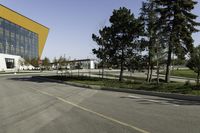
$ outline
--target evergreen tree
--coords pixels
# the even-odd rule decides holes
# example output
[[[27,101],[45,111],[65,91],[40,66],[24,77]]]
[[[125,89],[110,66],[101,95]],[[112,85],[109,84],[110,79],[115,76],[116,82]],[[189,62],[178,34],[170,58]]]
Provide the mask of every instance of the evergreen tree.
[[[102,30],[102,34],[100,31],[100,37],[94,36],[93,37],[93,38],[97,43],[100,47],[98,49],[94,49],[93,52],[95,54],[100,58],[106,58],[107,61],[111,64],[119,67],[120,68],[120,72],[119,81],[122,81],[123,77],[123,72],[125,68],[127,62],[129,58],[131,58],[136,55],[139,48],[139,44],[138,40],[140,35],[142,31],[142,25],[141,25],[139,20],[134,17],[130,10],[124,7],[119,8],[121,9],[115,10],[114,9],[113,14],[110,18],[111,27],[107,27]]]
[[[34,58],[30,60],[30,64],[35,67],[39,67],[39,62],[38,64],[39,58]]]
[[[60,56],[58,60],[59,68],[61,70],[65,69],[67,61],[68,60],[64,57],[66,56]]]
[[[192,52],[191,57],[187,63],[187,67],[188,67],[196,73],[197,73],[197,85],[199,85],[200,71],[200,46],[199,46],[195,48],[193,54]]]
[[[92,39],[97,43],[98,47],[99,48],[95,49],[92,50],[95,55],[96,53],[97,59],[98,57],[101,61],[102,73],[102,78],[104,78],[104,70],[105,64],[109,63],[107,62],[112,53],[110,48],[111,40],[110,41],[111,35],[111,31],[110,27],[104,27],[103,29],[99,30],[99,36],[98,36],[94,34],[92,35]]]
[[[110,18],[111,27],[112,33],[112,48],[115,52],[112,57],[112,62],[119,66],[120,68],[120,72],[119,81],[122,81],[123,77],[123,73],[125,66],[126,63],[128,59],[134,56],[138,53],[139,47],[139,41],[138,43],[139,36],[142,32],[143,28],[139,20],[140,19],[135,18],[134,16],[129,9],[123,7],[118,10],[115,10],[114,9],[113,14]]]
[[[190,0],[154,0],[158,7],[156,10],[157,14],[158,12],[160,16],[158,23],[159,21],[159,28],[163,31],[161,32],[166,33],[167,36],[165,36],[167,40],[168,55],[167,59],[166,72],[166,76],[165,78],[166,82],[170,82],[170,70],[172,59],[172,53],[175,53],[178,57],[179,58],[184,58],[187,53],[192,51],[193,47],[193,42],[192,33],[199,31],[195,28],[195,27],[200,25],[200,24],[194,20],[198,17],[191,12],[194,8],[194,7],[197,3],[196,1]]]
[[[156,3],[153,2],[153,0],[147,0],[147,2],[143,2],[142,5],[141,11],[140,16],[141,14],[140,18],[143,24],[145,29],[144,33],[144,37],[146,37],[146,42],[145,42],[148,52],[148,64],[147,81],[150,82],[151,82],[153,69],[153,58],[155,58],[156,50],[158,53],[158,50],[157,50],[159,46],[158,46],[159,44],[157,43],[158,37],[158,31],[157,27],[158,15],[155,11],[156,7]]]
[[[54,69],[59,69],[57,68],[58,64],[58,61],[56,57],[55,56],[52,62],[54,66]]]
[[[49,69],[49,68],[51,64],[49,63],[51,63],[49,59],[50,58],[45,57],[42,64],[45,68],[45,69]]]

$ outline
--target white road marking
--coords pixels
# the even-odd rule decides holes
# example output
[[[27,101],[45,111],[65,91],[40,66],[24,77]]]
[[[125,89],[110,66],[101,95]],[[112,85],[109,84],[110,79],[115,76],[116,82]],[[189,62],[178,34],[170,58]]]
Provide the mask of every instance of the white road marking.
[[[130,98],[141,99],[141,97],[131,95],[127,96]]]
[[[159,103],[167,105],[172,105],[178,107],[179,105],[171,103],[161,101],[153,100],[149,99],[151,100],[148,99],[144,99],[147,101],[154,102],[155,103]]]
[[[165,103],[163,102],[155,100],[147,99],[146,99],[144,100],[156,103]]]
[[[131,128],[141,133],[151,133],[147,131],[137,127],[121,121],[108,116],[102,114],[89,109],[79,105],[66,100],[60,97],[55,96],[47,92],[36,89],[30,88],[36,91],[45,95],[47,95],[55,98],[58,99],[58,100],[71,105],[75,107],[85,111],[96,115],[107,120],[111,121],[115,123],[117,123],[123,126]]]
[[[176,107],[180,106],[181,105],[174,104],[172,105]]]
[[[129,98],[142,99],[146,101],[147,101],[155,103],[159,103],[168,105],[172,105],[177,107],[181,105],[179,105],[175,104],[162,101],[155,100],[146,98],[144,98],[137,96],[131,95],[126,96]]]

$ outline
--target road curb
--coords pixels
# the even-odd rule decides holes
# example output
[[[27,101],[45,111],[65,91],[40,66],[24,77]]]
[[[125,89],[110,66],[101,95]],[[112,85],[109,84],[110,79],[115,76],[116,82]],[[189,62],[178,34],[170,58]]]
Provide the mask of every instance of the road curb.
[[[179,94],[170,93],[158,92],[153,91],[137,90],[126,89],[118,88],[101,88],[101,90],[111,91],[122,92],[130,93],[139,94],[145,95],[156,96],[160,97],[169,98],[181,100],[195,101],[199,101],[200,103],[200,96],[189,95]]]
[[[108,91],[121,92],[130,93],[146,95],[162,97],[167,98],[169,98],[181,100],[196,101],[200,102],[200,96],[189,95],[179,94],[170,93],[158,92],[153,91],[137,90],[121,88],[114,88],[102,87],[94,85],[87,85],[79,83],[67,82],[66,82],[59,80],[51,79],[43,77],[38,77],[38,76],[36,77],[32,77],[34,78],[56,82],[64,84],[73,86],[78,87],[83,87],[83,88],[99,90]]]

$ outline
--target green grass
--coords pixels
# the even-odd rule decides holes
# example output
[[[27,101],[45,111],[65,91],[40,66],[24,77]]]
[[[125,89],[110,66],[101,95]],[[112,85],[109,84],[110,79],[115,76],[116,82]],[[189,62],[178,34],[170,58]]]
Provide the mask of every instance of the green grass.
[[[190,78],[196,78],[196,73],[191,70],[187,69],[182,69],[184,70],[172,70],[171,73],[172,76],[176,76]],[[165,74],[165,72],[161,72],[161,74]]]
[[[190,84],[191,83],[186,84],[180,83],[168,83],[170,84],[162,83],[158,85],[157,85],[154,83],[146,83],[144,80],[130,81],[119,82],[118,80],[110,79],[103,79],[103,80],[99,78],[80,77],[69,77],[53,76],[49,76],[51,77],[46,77],[48,78],[60,80],[77,83],[80,83],[86,85],[94,85],[99,86],[103,88],[122,88],[140,90],[153,91],[162,92],[177,93],[181,94],[185,94],[200,95],[200,90],[193,90],[194,85]]]
[[[128,76],[123,76],[124,79],[131,80],[146,80],[146,77],[142,77]],[[119,78],[119,75],[108,74],[104,74],[104,76],[112,77]],[[91,74],[100,75],[101,78],[101,74],[95,73],[93,73]]]

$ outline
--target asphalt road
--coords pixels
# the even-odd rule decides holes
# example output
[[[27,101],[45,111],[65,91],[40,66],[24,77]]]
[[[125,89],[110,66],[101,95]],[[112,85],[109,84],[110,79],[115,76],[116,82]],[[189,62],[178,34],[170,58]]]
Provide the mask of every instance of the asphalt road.
[[[93,90],[65,85],[54,82],[49,82],[44,80],[40,80],[26,76],[7,76],[5,77],[0,77],[0,133],[200,133],[200,103],[196,102],[183,101],[171,99],[166,99],[157,97],[133,94],[95,90]]]

